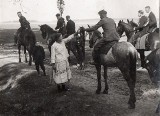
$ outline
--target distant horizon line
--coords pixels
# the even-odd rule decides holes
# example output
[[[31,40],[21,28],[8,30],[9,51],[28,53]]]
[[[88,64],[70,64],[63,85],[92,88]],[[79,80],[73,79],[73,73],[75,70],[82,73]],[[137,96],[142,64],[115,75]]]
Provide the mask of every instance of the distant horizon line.
[[[58,20],[47,21],[33,20],[32,19],[27,21],[32,22],[37,22],[35,23],[42,22],[47,22],[51,23],[52,22],[56,22]],[[77,21],[81,21],[94,20],[99,20],[97,19],[101,20],[98,18],[94,18],[90,19],[73,19],[71,20]],[[18,20],[15,20],[11,21],[0,21],[0,23],[18,23],[20,21]],[[116,20],[121,19],[139,19],[137,18],[112,18]],[[157,18],[157,21],[159,21],[159,18]]]

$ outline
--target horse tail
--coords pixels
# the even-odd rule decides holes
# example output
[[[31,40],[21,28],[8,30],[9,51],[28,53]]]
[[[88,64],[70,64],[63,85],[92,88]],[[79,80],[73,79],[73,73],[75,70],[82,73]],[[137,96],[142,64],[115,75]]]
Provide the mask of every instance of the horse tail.
[[[132,80],[132,81],[136,82],[136,69],[137,55],[137,51],[132,47],[129,52],[129,56],[130,62],[129,60],[130,63],[129,70],[130,68],[129,72],[130,76]]]

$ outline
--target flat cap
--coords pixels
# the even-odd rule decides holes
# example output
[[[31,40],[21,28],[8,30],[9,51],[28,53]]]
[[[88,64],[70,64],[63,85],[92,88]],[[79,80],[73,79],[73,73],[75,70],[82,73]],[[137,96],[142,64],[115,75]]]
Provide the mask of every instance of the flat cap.
[[[107,14],[107,11],[103,10],[102,10],[97,13],[99,14]]]

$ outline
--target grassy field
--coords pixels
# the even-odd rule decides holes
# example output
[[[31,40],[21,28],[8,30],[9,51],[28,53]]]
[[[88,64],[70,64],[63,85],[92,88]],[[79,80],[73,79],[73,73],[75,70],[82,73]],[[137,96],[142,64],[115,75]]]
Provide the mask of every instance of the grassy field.
[[[51,71],[51,67],[49,64],[49,54],[45,40],[43,40],[38,29],[34,29],[36,36],[38,44],[40,44],[45,48],[46,56],[47,57],[45,63],[46,68],[47,76],[38,76],[34,66],[28,66],[28,64],[24,63],[24,56],[22,55],[23,59],[22,63],[18,63],[18,56],[17,47],[13,45],[13,34],[17,31],[14,29],[7,29],[3,30],[0,30],[0,89],[0,115],[7,115],[20,116],[24,115],[29,116],[35,115],[36,116],[158,116],[158,114],[155,114],[155,110],[159,101],[160,93],[152,84],[149,78],[148,72],[145,70],[137,70],[137,81],[135,90],[137,99],[136,106],[135,110],[129,110],[127,104],[129,96],[129,91],[126,82],[123,78],[121,72],[116,68],[108,68],[108,74],[109,94],[107,95],[104,94],[96,95],[95,92],[97,84],[96,77],[96,71],[94,66],[88,64],[88,62],[92,59],[91,54],[91,50],[88,46],[88,42],[86,42],[86,51],[85,70],[78,70],[72,66],[76,63],[75,57],[71,54],[72,65],[71,66],[72,74],[73,78],[71,80],[68,84],[71,90],[67,92],[58,93],[55,84],[50,84]],[[104,89],[104,81],[102,78],[102,85]]]

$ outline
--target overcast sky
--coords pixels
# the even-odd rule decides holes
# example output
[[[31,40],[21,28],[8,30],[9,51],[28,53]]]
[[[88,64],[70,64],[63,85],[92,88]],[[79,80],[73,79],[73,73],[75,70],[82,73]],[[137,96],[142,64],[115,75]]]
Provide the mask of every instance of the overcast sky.
[[[155,13],[156,17],[159,18],[159,0],[64,0],[66,5],[65,6],[65,10],[63,16],[70,15],[72,19],[92,19],[99,18],[98,14],[97,13],[98,11],[104,9],[108,12],[108,16],[114,18],[137,18],[137,11],[141,9],[142,10],[144,10],[144,7],[149,5],[154,13]],[[22,5],[24,12],[22,12],[25,17],[30,20],[47,21],[48,21],[56,20],[55,14],[59,12],[57,8],[57,0],[23,0]],[[13,1],[15,0],[0,0],[0,22],[5,21],[13,21],[18,20],[17,14],[17,11],[22,11],[22,10],[19,3],[14,3]]]

